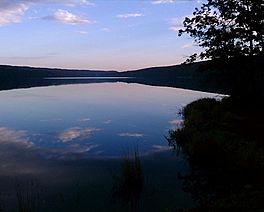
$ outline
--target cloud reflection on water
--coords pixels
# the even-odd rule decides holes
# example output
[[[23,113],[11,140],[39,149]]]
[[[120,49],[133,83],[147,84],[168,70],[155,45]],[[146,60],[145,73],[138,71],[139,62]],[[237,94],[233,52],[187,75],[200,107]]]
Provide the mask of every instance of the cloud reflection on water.
[[[90,118],[82,118],[77,120],[79,121],[77,122],[87,122],[91,120]]]
[[[119,133],[118,136],[123,137],[142,137],[145,135],[142,133],[133,133],[125,132],[123,133]]]
[[[169,121],[169,125],[170,123],[174,128],[178,129],[182,127],[183,123],[183,120],[182,119],[178,120],[180,119],[176,119]]]
[[[115,83],[105,83],[99,84],[93,83],[91,84],[83,84],[43,87],[0,92],[0,98],[6,101],[1,101],[0,108],[1,125],[0,140],[2,151],[4,146],[15,154],[16,150],[21,155],[23,150],[27,155],[43,155],[43,158],[51,156],[55,158],[61,155],[66,156],[74,154],[80,157],[93,157],[97,151],[101,156],[112,157],[119,156],[122,149],[130,146],[137,145],[144,152],[163,149],[157,147],[153,148],[152,145],[166,145],[166,141],[163,136],[169,129],[181,124],[181,117],[174,113],[183,105],[201,97],[206,97],[214,95],[180,89],[155,87],[137,84]],[[32,148],[18,148],[22,145]],[[100,145],[100,148],[95,149],[95,145]],[[14,145],[3,145],[3,143],[9,143]],[[7,128],[11,126],[17,130]],[[99,129],[103,129],[98,133]],[[18,129],[27,130],[22,131]]]
[[[42,156],[46,159],[50,159],[67,160],[73,160],[82,159],[86,158],[91,157],[94,155],[97,155],[97,153],[95,154],[92,153],[93,150],[100,146],[99,144],[91,143],[87,143],[85,144],[76,144],[66,145],[62,147],[55,147],[47,149],[46,150],[42,152]]]
[[[34,146],[34,145],[29,139],[27,136],[27,132],[22,130],[16,130],[4,127],[0,127],[0,144],[12,145],[13,144],[21,146],[28,148]]]
[[[152,150],[150,152],[152,153],[165,152],[170,150],[173,149],[173,148],[167,145],[152,145]]]
[[[86,137],[93,133],[93,132],[98,131],[100,130],[96,128],[86,128],[74,127],[65,130],[59,133],[57,137],[58,139],[65,143],[81,137]]]
[[[102,123],[107,124],[111,124],[112,122],[112,120],[106,120]]]
[[[80,127],[71,128],[61,132],[57,137],[62,141],[63,145],[57,146],[50,145],[46,146],[40,145],[38,138],[32,134],[26,131],[20,130],[11,129],[6,127],[0,127],[0,160],[2,161],[1,168],[8,164],[12,166],[19,163],[23,161],[33,161],[37,159],[59,159],[68,160],[84,158],[90,157],[93,155],[92,151],[100,145],[92,142],[87,143],[85,142],[80,144],[76,143],[68,143],[71,141],[78,138],[89,136],[92,132],[100,130],[95,128],[78,128]],[[45,142],[47,140],[43,140],[41,143]],[[3,163],[4,161],[9,163]],[[15,161],[13,160],[15,157]],[[97,155],[98,153],[94,154]]]

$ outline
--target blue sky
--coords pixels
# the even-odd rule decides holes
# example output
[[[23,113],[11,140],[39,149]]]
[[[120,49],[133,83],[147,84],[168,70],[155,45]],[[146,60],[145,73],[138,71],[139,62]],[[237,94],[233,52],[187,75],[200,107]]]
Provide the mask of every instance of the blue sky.
[[[0,0],[0,64],[23,65],[42,67],[76,68],[81,69],[108,70],[129,70],[153,66],[178,64],[184,61],[187,56],[198,50],[193,44],[193,40],[186,36],[180,37],[177,36],[177,31],[181,26],[183,18],[191,15],[195,7],[199,7],[202,1],[196,0],[85,0]]]

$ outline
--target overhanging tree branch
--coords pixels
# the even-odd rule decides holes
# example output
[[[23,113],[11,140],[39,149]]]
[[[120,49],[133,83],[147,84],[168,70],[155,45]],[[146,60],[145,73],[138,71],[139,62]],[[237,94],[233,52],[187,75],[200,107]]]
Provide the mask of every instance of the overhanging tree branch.
[[[185,33],[194,38],[195,43],[205,49],[201,53],[192,55],[186,62],[192,62],[198,59],[231,58],[241,56],[250,56],[263,54],[264,40],[264,4],[263,0],[208,0],[208,2],[203,4],[200,9],[196,8],[191,18],[185,18],[184,23],[184,29],[179,30],[179,36]]]

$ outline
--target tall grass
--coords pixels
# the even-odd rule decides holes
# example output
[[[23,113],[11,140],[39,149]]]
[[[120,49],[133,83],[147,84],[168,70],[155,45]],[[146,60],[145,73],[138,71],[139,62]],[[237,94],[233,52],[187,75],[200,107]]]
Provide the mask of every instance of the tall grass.
[[[33,212],[37,211],[37,207],[39,206],[40,200],[40,191],[39,187],[37,183],[33,181],[29,181],[31,182],[25,184],[17,183],[16,186],[16,195],[18,203],[18,211],[21,212]]]
[[[119,200],[127,205],[128,205],[130,211],[137,211],[139,207],[139,204],[141,196],[143,191],[144,183],[144,177],[140,158],[138,152],[139,151],[134,151],[134,155],[131,157],[128,155],[123,158],[121,169],[119,174],[118,175],[114,175],[113,180],[113,184],[112,193],[114,198]]]

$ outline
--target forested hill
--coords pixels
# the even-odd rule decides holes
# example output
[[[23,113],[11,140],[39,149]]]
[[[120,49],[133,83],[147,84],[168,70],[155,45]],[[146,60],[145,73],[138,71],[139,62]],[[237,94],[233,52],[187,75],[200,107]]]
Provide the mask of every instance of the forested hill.
[[[198,62],[191,64],[184,64],[171,66],[155,67],[137,70],[121,73],[125,76],[132,77],[136,78],[132,80],[135,82],[152,85],[175,87],[197,90],[202,91],[221,93],[230,94],[230,86],[231,76],[224,70],[213,69],[209,67],[209,62]]]
[[[139,83],[151,85],[166,86],[176,87],[203,91],[207,91],[221,93],[229,93],[229,87],[226,85],[228,81],[226,75],[219,71],[204,71],[202,67],[208,63],[205,62],[196,63],[187,65],[178,65],[162,67],[155,67],[131,71],[118,72],[116,71],[101,71],[79,70],[54,69],[48,68],[38,68],[1,65],[0,68],[0,90],[19,88],[65,84],[82,83],[99,82],[120,81],[134,83]],[[68,80],[53,80],[45,79],[52,77],[132,77],[128,79],[98,79],[94,80],[90,79]]]
[[[131,83],[140,83],[150,85],[165,86],[183,88],[209,92],[229,94],[239,80],[243,74],[243,65],[239,68],[233,68],[236,71],[232,71],[231,67],[227,69],[220,66],[216,68],[212,66],[210,61],[204,61],[191,64],[186,64],[170,66],[148,68],[137,70],[119,72],[115,71],[102,71],[80,70],[53,69],[51,68],[38,68],[0,65],[0,90],[19,88],[24,88],[36,86],[42,86],[66,84],[100,82],[119,81]],[[258,90],[264,90],[264,73],[262,69],[264,66],[263,56],[257,58],[255,63],[257,67],[255,75],[255,85]],[[100,79],[56,80],[45,79],[51,77],[129,77],[131,78],[111,79]],[[242,82],[242,86],[248,84],[246,81]]]
[[[260,55],[258,56],[234,58],[227,60],[219,60],[198,62],[190,64],[185,64],[172,66],[156,67],[130,71],[122,73],[124,76],[137,77],[133,80],[140,83],[154,85],[167,86],[183,88],[211,92],[226,94],[236,94],[250,91],[254,95],[264,98],[264,55]]]
[[[114,71],[97,71],[83,70],[65,69],[45,68],[38,68],[23,66],[18,66],[0,65],[0,79],[12,79],[16,78],[18,79],[37,78],[58,77],[64,77],[85,76],[89,77],[106,76],[114,76],[118,75],[118,72]]]
[[[26,67],[16,66],[0,65],[0,90],[4,90],[20,88],[25,88],[41,86],[45,86],[65,84],[82,83],[85,81],[81,80],[77,81],[69,80],[50,80],[45,78],[58,77],[102,77],[100,76],[109,77],[118,76],[118,72],[114,71],[100,71],[78,70],[57,69],[47,68],[42,68]],[[86,80],[85,83],[89,83],[89,80]]]

